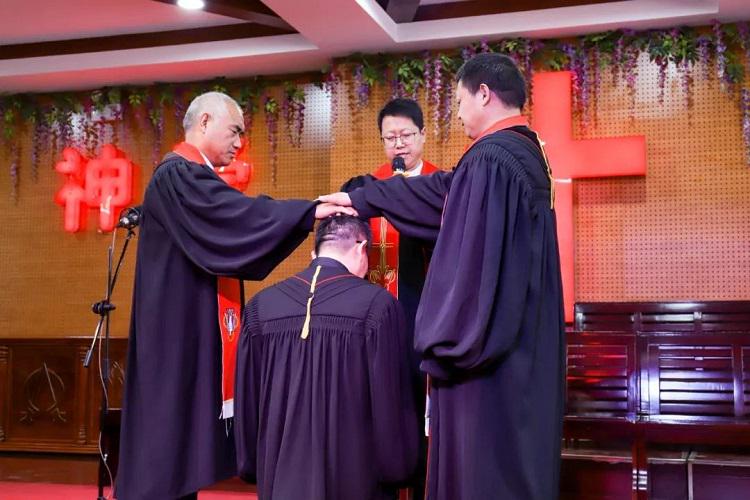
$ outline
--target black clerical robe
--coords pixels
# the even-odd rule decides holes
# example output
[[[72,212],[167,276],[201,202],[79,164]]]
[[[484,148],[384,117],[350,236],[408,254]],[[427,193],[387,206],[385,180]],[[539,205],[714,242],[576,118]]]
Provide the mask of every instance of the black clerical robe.
[[[563,404],[564,324],[555,214],[550,205],[550,182],[535,135],[527,127],[519,126],[489,134],[472,144],[453,171],[406,179],[400,177],[369,183],[349,196],[362,217],[385,215],[404,235],[437,240],[416,320],[415,347],[423,358],[421,366],[431,379],[428,500],[464,500],[493,499],[548,500],[557,497]]]
[[[410,476],[416,467],[418,430],[409,377],[408,345],[403,313],[397,301],[383,289],[349,273],[343,265],[333,259],[317,258],[305,271],[259,293],[247,304],[237,361],[235,431],[240,475],[247,481],[257,482],[260,500],[369,500],[394,498],[396,486]],[[321,266],[312,301],[309,337],[301,338],[311,282],[317,265]]]
[[[128,352],[116,492],[120,500],[171,500],[236,474],[234,441],[228,422],[220,419],[222,408],[221,377],[222,363],[217,307],[217,276],[234,276],[245,279],[262,279],[306,238],[314,223],[314,204],[300,200],[277,201],[263,196],[251,199],[229,186],[209,168],[170,153],[156,170],[145,192],[139,238]]]

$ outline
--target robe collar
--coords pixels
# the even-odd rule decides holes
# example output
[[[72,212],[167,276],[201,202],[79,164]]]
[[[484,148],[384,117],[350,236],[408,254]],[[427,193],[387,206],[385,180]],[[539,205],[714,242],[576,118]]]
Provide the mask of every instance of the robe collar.
[[[173,152],[178,155],[191,162],[208,166],[213,169],[213,167],[203,153],[195,146],[186,142],[182,142],[173,147]]]
[[[529,127],[528,119],[524,115],[519,114],[498,121],[485,130],[468,146],[467,150],[474,146],[479,141],[488,135],[496,132],[502,130],[518,126],[522,126]]]

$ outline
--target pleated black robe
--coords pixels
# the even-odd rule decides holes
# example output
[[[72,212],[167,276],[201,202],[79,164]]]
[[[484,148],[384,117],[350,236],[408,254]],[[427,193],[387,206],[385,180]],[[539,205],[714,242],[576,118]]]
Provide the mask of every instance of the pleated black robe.
[[[385,216],[404,234],[424,239],[437,238],[416,321],[415,346],[423,359],[421,367],[431,378],[430,434],[427,498],[431,500],[468,500],[493,499],[548,500],[558,496],[564,377],[564,324],[559,259],[554,212],[550,207],[550,183],[533,133],[525,127],[516,127],[483,137],[469,148],[453,171],[405,179],[401,177],[369,183],[349,194],[361,217]]]
[[[170,153],[156,170],[146,190],[139,236],[125,387],[116,493],[120,500],[170,500],[236,475],[235,450],[231,430],[220,416],[222,408],[221,379],[221,349],[217,308],[216,276],[234,276],[246,279],[262,279],[306,238],[314,223],[314,203],[300,200],[278,201],[265,197],[250,198],[227,185],[209,168]]]
[[[369,500],[394,499],[397,486],[413,474],[417,461],[418,438],[417,419],[411,391],[407,335],[402,308],[387,291],[349,273],[342,264],[330,258],[318,258],[303,272],[259,293],[247,304],[237,361],[235,432],[240,476],[247,481],[257,482],[259,499],[264,500]],[[311,321],[308,339],[301,338],[312,277],[318,264],[323,266],[318,278],[311,309]]]

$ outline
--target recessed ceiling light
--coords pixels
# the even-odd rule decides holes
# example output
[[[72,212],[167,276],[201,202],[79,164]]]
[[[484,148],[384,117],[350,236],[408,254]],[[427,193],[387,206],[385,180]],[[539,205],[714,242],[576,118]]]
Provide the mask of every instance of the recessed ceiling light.
[[[205,5],[204,0],[178,0],[177,3],[178,6],[183,8],[193,10],[202,9]]]

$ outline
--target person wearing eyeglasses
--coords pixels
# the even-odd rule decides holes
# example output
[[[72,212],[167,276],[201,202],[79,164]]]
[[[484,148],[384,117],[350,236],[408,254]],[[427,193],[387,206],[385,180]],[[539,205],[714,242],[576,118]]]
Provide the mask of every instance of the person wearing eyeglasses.
[[[405,312],[410,345],[413,346],[413,335],[416,315],[434,242],[402,235],[383,217],[370,219],[373,236],[373,242],[369,257],[370,264],[367,276],[370,282],[382,286],[398,299]],[[352,178],[342,186],[342,191],[349,192],[364,184],[398,175],[409,177],[430,174],[439,170],[435,165],[423,159],[423,151],[426,140],[423,113],[418,103],[412,99],[396,98],[386,103],[378,115],[378,127],[387,162],[381,165],[371,174]],[[420,359],[412,348],[410,351],[415,397],[420,415],[424,414],[426,378],[419,368]],[[414,479],[412,490],[403,496],[418,499],[423,499],[424,479],[426,468],[426,443],[421,449],[420,468]],[[403,171],[397,168],[400,162],[399,157],[403,162]]]

